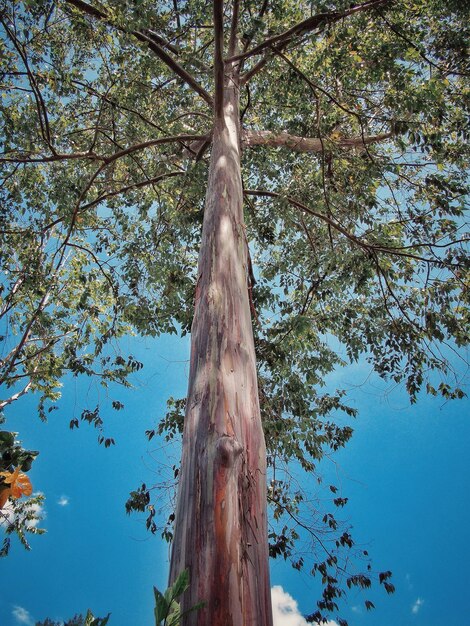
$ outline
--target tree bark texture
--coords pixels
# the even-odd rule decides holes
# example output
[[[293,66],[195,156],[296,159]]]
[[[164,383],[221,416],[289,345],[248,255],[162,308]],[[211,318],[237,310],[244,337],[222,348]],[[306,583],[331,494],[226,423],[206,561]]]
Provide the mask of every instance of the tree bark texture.
[[[190,587],[183,597],[180,609],[185,612],[201,600],[206,606],[183,617],[181,626],[272,626],[268,556],[266,501],[266,452],[259,407],[255,355],[248,288],[248,250],[243,217],[243,193],[240,168],[240,135],[237,75],[224,78],[223,106],[215,121],[199,263],[192,336],[189,384],[183,439],[182,459],[169,582],[174,581],[180,572],[189,567]]]

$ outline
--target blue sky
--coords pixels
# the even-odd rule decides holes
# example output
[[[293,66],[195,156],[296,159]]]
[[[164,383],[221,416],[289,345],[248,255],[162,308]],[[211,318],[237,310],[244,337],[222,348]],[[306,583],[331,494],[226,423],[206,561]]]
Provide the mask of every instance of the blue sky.
[[[5,626],[34,625],[36,620],[68,618],[89,608],[97,615],[113,614],[109,626],[150,626],[154,623],[152,585],[165,589],[168,564],[168,546],[159,538],[146,533],[143,517],[125,515],[124,504],[130,490],[145,482],[150,485],[169,474],[178,452],[144,436],[164,413],[167,396],[184,397],[187,381],[189,342],[166,336],[156,341],[130,341],[122,348],[146,364],[135,381],[135,390],[120,390],[112,396],[126,404],[122,412],[109,411],[105,417],[106,433],[116,439],[116,446],[108,449],[97,445],[96,432],[83,423],[78,431],[69,431],[69,420],[96,403],[97,385],[87,380],[66,379],[60,409],[51,413],[48,424],[42,424],[35,415],[35,398],[25,398],[7,411],[8,427],[19,432],[25,447],[42,451],[30,474],[35,490],[45,493],[45,536],[32,538],[32,552],[27,552],[15,541],[10,556],[0,561],[0,625]],[[333,481],[350,500],[341,515],[354,526],[354,539],[371,554],[376,571],[391,569],[397,593],[389,597],[380,589],[365,596],[352,591],[342,615],[354,626],[467,626],[470,603],[467,585],[470,550],[467,540],[470,518],[468,491],[470,472],[470,429],[468,400],[444,404],[441,399],[422,397],[419,404],[411,407],[402,389],[392,389],[371,377],[365,363],[336,372],[330,381],[331,387],[346,387],[361,413],[354,422],[355,434],[346,448],[324,462],[320,469],[326,485]],[[282,562],[272,562],[272,579],[276,626],[305,626],[301,614],[315,611],[315,580]],[[365,612],[364,598],[372,599],[377,610]],[[164,490],[156,495],[163,508],[168,496]]]

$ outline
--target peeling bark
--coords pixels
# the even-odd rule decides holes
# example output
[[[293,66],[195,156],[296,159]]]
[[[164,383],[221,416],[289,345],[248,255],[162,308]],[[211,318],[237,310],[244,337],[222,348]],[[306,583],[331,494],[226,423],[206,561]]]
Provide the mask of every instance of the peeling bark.
[[[240,142],[238,77],[234,71],[225,76],[221,112],[215,121],[198,272],[198,282],[192,331],[190,374],[184,430],[182,459],[170,575],[172,583],[183,569],[189,568],[190,587],[184,595],[181,608],[186,611],[200,601],[205,601],[205,607],[184,617],[180,626],[272,626],[268,557],[266,502],[266,454],[259,407],[254,345],[248,291],[248,254],[242,209],[243,193],[240,169]]]

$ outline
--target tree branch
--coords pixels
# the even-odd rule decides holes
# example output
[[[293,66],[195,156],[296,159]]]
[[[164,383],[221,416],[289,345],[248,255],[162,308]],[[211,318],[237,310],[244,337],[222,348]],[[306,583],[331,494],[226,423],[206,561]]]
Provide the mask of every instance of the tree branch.
[[[369,0],[369,1],[358,5],[354,5],[349,9],[343,12],[335,11],[317,14],[306,19],[280,34],[270,37],[260,44],[245,52],[228,58],[226,61],[231,62],[251,57],[259,54],[269,47],[278,46],[284,47],[295,38],[308,33],[317,28],[334,23],[344,18],[359,12],[376,8],[387,4],[392,0]]]
[[[244,195],[251,195],[269,197],[284,200],[293,206],[323,221],[329,226],[357,245],[369,255],[375,256],[379,253],[388,254],[395,256],[409,258],[419,262],[440,267],[445,266],[449,266],[449,264],[437,257],[433,259],[416,254],[406,252],[407,249],[414,248],[433,248],[434,244],[427,243],[410,246],[394,247],[375,244],[355,235],[350,232],[334,219],[326,214],[315,211],[301,202],[291,197],[276,192],[265,190],[257,190],[244,189]]]
[[[0,163],[15,163],[19,164],[38,163],[46,163],[59,161],[83,159],[93,161],[100,160],[104,161],[106,157],[100,156],[93,152],[80,152],[76,153],[56,153],[52,155],[43,155],[36,153],[30,153],[23,155],[12,156],[8,157],[4,156],[0,157]]]
[[[237,31],[238,27],[239,13],[240,5],[239,0],[234,0],[231,25],[228,52],[229,56],[236,54],[237,48]]]
[[[79,215],[110,198],[131,191],[157,183],[165,179],[181,175],[185,175],[186,171],[173,171],[160,175],[122,187],[116,190],[104,193],[93,200],[83,205],[81,205],[77,211],[77,215]],[[63,215],[43,227],[42,232],[44,233],[65,220],[67,216]]]
[[[6,359],[1,364],[2,367],[6,365],[5,371],[0,376],[0,385],[6,382],[10,374],[16,366],[16,362],[28,340],[31,334],[33,326],[38,317],[45,309],[49,302],[52,290],[52,284],[45,292],[26,327],[20,340],[16,347],[9,355],[9,364]],[[52,276],[54,282],[56,277]]]
[[[0,410],[2,410],[7,406],[11,404],[23,396],[27,394],[32,385],[32,380],[29,380],[25,386],[19,391],[8,398],[0,401]],[[37,371],[37,367],[33,371],[32,375]]]
[[[435,68],[446,76],[447,75],[468,76],[468,74],[463,72],[458,72],[453,70],[449,70],[442,67],[427,56],[423,53],[422,49],[411,40],[404,34],[392,23],[385,18],[383,14],[379,10],[379,14],[382,19],[389,28],[391,30],[400,38],[404,41],[417,52],[422,59],[431,66]]]
[[[192,141],[209,140],[211,136],[203,135],[181,134],[183,135],[172,136],[153,139],[139,144],[134,145],[116,152],[108,157],[102,157],[101,159],[106,165],[122,157],[139,150],[158,145],[168,143],[186,141]]]
[[[261,71],[268,61],[270,57],[270,51],[269,49],[265,56],[250,69],[240,77],[240,86],[242,86],[249,82],[250,79],[260,71]]]
[[[24,282],[25,278],[22,273],[14,283],[10,289],[9,295],[4,296],[2,305],[0,308],[0,319],[14,306],[14,297],[16,293]]]
[[[21,44],[16,37],[15,33],[13,33],[3,19],[0,19],[7,34],[20,57],[26,70],[26,74],[35,100],[38,115],[38,119],[41,130],[41,134],[45,143],[46,143],[54,154],[55,151],[52,143],[52,139],[46,106],[40,90],[37,84],[36,78],[30,68],[24,45]]]
[[[47,155],[33,154],[13,156],[11,157],[0,157],[0,163],[4,162],[21,163],[46,163],[55,161],[81,159],[93,161],[100,161],[106,164],[112,163],[122,157],[137,151],[150,147],[163,144],[175,142],[181,143],[185,141],[196,142],[198,146],[201,141],[207,142],[210,138],[208,135],[201,135],[183,134],[174,136],[162,137],[154,139],[127,147],[110,155],[100,155],[93,152],[84,152]]]
[[[121,32],[133,35],[136,39],[147,44],[148,46],[160,59],[164,63],[178,76],[206,101],[212,107],[213,101],[210,95],[197,81],[193,76],[189,73],[170,56],[163,46],[169,47],[166,41],[158,35],[152,31],[146,31],[148,34],[142,31],[129,31],[112,23],[107,15],[103,12],[90,5],[82,0],[65,0],[70,4],[81,11],[97,19],[99,19],[114,27]],[[158,41],[162,41],[162,46]]]
[[[81,0],[65,0],[83,12],[96,18],[104,21],[108,21],[108,16],[103,12],[89,4]]]
[[[223,45],[224,41],[223,22],[223,0],[214,0],[213,5],[214,37],[215,48],[214,55],[214,77],[215,83],[214,106],[215,114],[216,118],[221,117],[223,112],[224,74]]]
[[[291,69],[299,75],[308,85],[316,97],[316,90],[317,90],[324,94],[331,101],[343,111],[357,118],[362,126],[362,119],[360,114],[348,108],[323,88],[319,85],[311,80],[284,54],[279,50],[273,47],[273,52],[288,64]]]
[[[385,133],[378,135],[366,137],[340,138],[333,140],[295,136],[283,131],[277,133],[270,131],[264,131],[242,130],[242,146],[247,147],[258,146],[281,147],[288,148],[296,152],[306,153],[309,152],[322,153],[324,150],[324,142],[329,141],[338,147],[349,148],[361,148],[367,145],[384,141],[392,137],[393,133]]]
[[[80,207],[79,214],[91,208],[112,197],[150,185],[155,184],[167,178],[171,178],[177,176],[185,175],[186,171],[173,171],[165,174],[162,174],[146,180],[137,182],[107,193],[103,194],[95,199]],[[60,218],[53,223],[48,225],[48,228],[62,220],[64,218]]]
[[[151,50],[177,75],[207,102],[211,108],[213,105],[213,100],[209,93],[199,84],[195,78],[180,65],[158,44],[150,38],[142,33],[137,31],[133,31],[132,34],[141,41],[146,42]],[[66,0],[70,2],[71,0]]]
[[[269,197],[284,200],[293,206],[309,214],[322,220],[334,229],[344,235],[349,240],[353,242],[364,250],[369,251],[370,245],[351,233],[329,216],[311,209],[304,204],[288,196],[285,196],[279,193],[265,190],[255,190],[245,189],[243,194]]]
[[[176,17],[177,25],[178,29],[181,29],[181,22],[178,5],[177,0],[173,0],[173,5]]]
[[[152,39],[159,45],[164,48],[166,48],[172,52],[177,55],[180,53],[177,47],[173,45],[157,33],[151,29],[145,29],[142,33],[148,36]]]

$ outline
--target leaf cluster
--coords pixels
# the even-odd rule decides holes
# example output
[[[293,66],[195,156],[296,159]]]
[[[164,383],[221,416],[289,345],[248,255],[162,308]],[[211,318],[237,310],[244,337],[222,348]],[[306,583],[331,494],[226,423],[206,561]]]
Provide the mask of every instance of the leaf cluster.
[[[182,616],[194,611],[198,610],[204,606],[204,602],[200,602],[196,605],[183,613],[181,612],[179,604],[177,600],[189,587],[189,571],[184,569],[177,577],[173,584],[169,586],[167,590],[162,594],[158,589],[154,587],[155,603],[155,607],[154,611],[155,615],[156,626],[177,626],[180,622]]]
[[[41,494],[36,494],[24,501],[9,499],[7,504],[0,512],[0,526],[6,535],[0,549],[0,558],[8,555],[11,544],[10,535],[15,534],[23,546],[29,551],[30,547],[27,538],[27,534],[42,534],[45,530],[37,528],[37,524],[41,519],[40,508],[45,497]],[[16,438],[17,433],[6,431],[0,431],[0,471],[12,473],[15,468],[21,468],[22,472],[28,472],[31,468],[33,462],[39,453],[36,451],[26,450]],[[8,487],[1,478],[0,491]],[[2,420],[0,415],[0,425]]]

